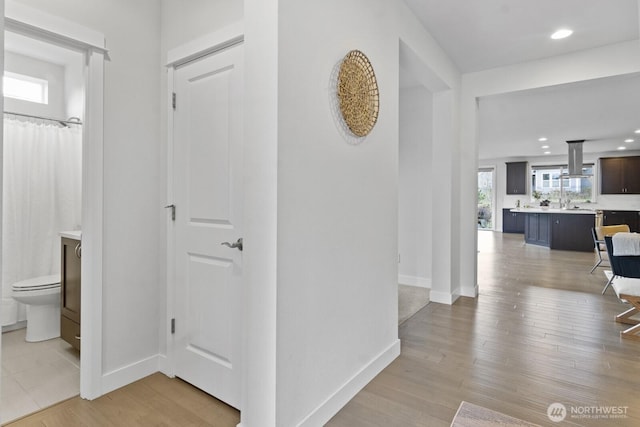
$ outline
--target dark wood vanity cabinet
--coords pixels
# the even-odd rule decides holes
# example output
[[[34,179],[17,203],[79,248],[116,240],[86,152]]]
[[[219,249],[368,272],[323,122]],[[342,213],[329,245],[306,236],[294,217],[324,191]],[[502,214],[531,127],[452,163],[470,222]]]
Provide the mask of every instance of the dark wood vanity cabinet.
[[[601,190],[601,194],[640,194],[640,156],[603,158],[600,159]]]
[[[511,195],[526,195],[527,162],[506,162],[506,194]]]
[[[80,351],[80,325],[81,293],[81,241],[62,237],[61,240],[61,338]]]

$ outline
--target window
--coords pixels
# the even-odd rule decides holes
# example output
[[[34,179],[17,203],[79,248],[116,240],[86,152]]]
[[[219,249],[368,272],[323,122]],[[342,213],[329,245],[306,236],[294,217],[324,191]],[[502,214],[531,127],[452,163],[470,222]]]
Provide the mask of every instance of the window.
[[[3,78],[3,86],[4,96],[6,97],[43,104],[48,104],[48,81],[20,74],[5,72]]]
[[[584,176],[576,177],[569,177],[567,165],[531,166],[531,184],[532,192],[537,192],[542,200],[546,199],[552,202],[565,202],[569,199],[572,204],[590,202],[595,199],[594,194],[593,178],[594,164],[584,164],[582,170]]]

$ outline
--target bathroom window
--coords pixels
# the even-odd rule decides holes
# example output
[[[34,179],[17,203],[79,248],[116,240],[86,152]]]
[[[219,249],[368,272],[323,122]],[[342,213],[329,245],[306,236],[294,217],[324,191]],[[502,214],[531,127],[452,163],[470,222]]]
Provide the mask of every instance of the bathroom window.
[[[4,96],[20,100],[44,104],[48,104],[48,81],[46,80],[20,74],[9,72],[5,72],[3,78],[3,86]]]

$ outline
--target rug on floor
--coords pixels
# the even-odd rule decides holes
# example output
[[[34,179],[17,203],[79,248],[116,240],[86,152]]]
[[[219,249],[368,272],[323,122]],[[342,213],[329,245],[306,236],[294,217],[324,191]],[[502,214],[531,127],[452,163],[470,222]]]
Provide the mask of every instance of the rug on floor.
[[[411,317],[429,303],[429,289],[425,288],[400,284],[398,286],[398,324],[400,325]]]
[[[451,427],[495,427],[499,426],[504,427],[540,427],[539,425],[527,422],[486,408],[463,401],[460,405],[456,414],[451,424]]]

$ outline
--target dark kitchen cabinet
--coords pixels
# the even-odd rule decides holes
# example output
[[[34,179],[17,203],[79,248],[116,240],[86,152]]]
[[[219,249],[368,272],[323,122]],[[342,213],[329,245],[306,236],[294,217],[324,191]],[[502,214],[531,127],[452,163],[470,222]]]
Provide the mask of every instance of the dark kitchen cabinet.
[[[551,237],[550,248],[554,249],[578,251],[590,252],[594,250],[594,245],[591,230],[595,223],[595,218],[593,214],[551,214]]]
[[[511,212],[511,209],[503,209],[503,216],[502,229],[504,233],[518,233],[523,234],[525,230],[525,222],[526,214],[522,212]]]
[[[525,242],[527,243],[545,246],[550,246],[551,222],[551,214],[543,213],[527,213],[525,221]]]
[[[62,256],[61,265],[61,338],[80,351],[80,327],[81,281],[81,244],[79,240],[62,237],[61,256]]]
[[[640,232],[640,211],[621,211],[603,210],[603,225],[614,225],[625,224],[629,225],[631,232]]]
[[[527,162],[506,162],[506,194],[511,195],[526,195]]]
[[[633,156],[629,157],[600,158],[601,194],[640,194],[640,156]]]

